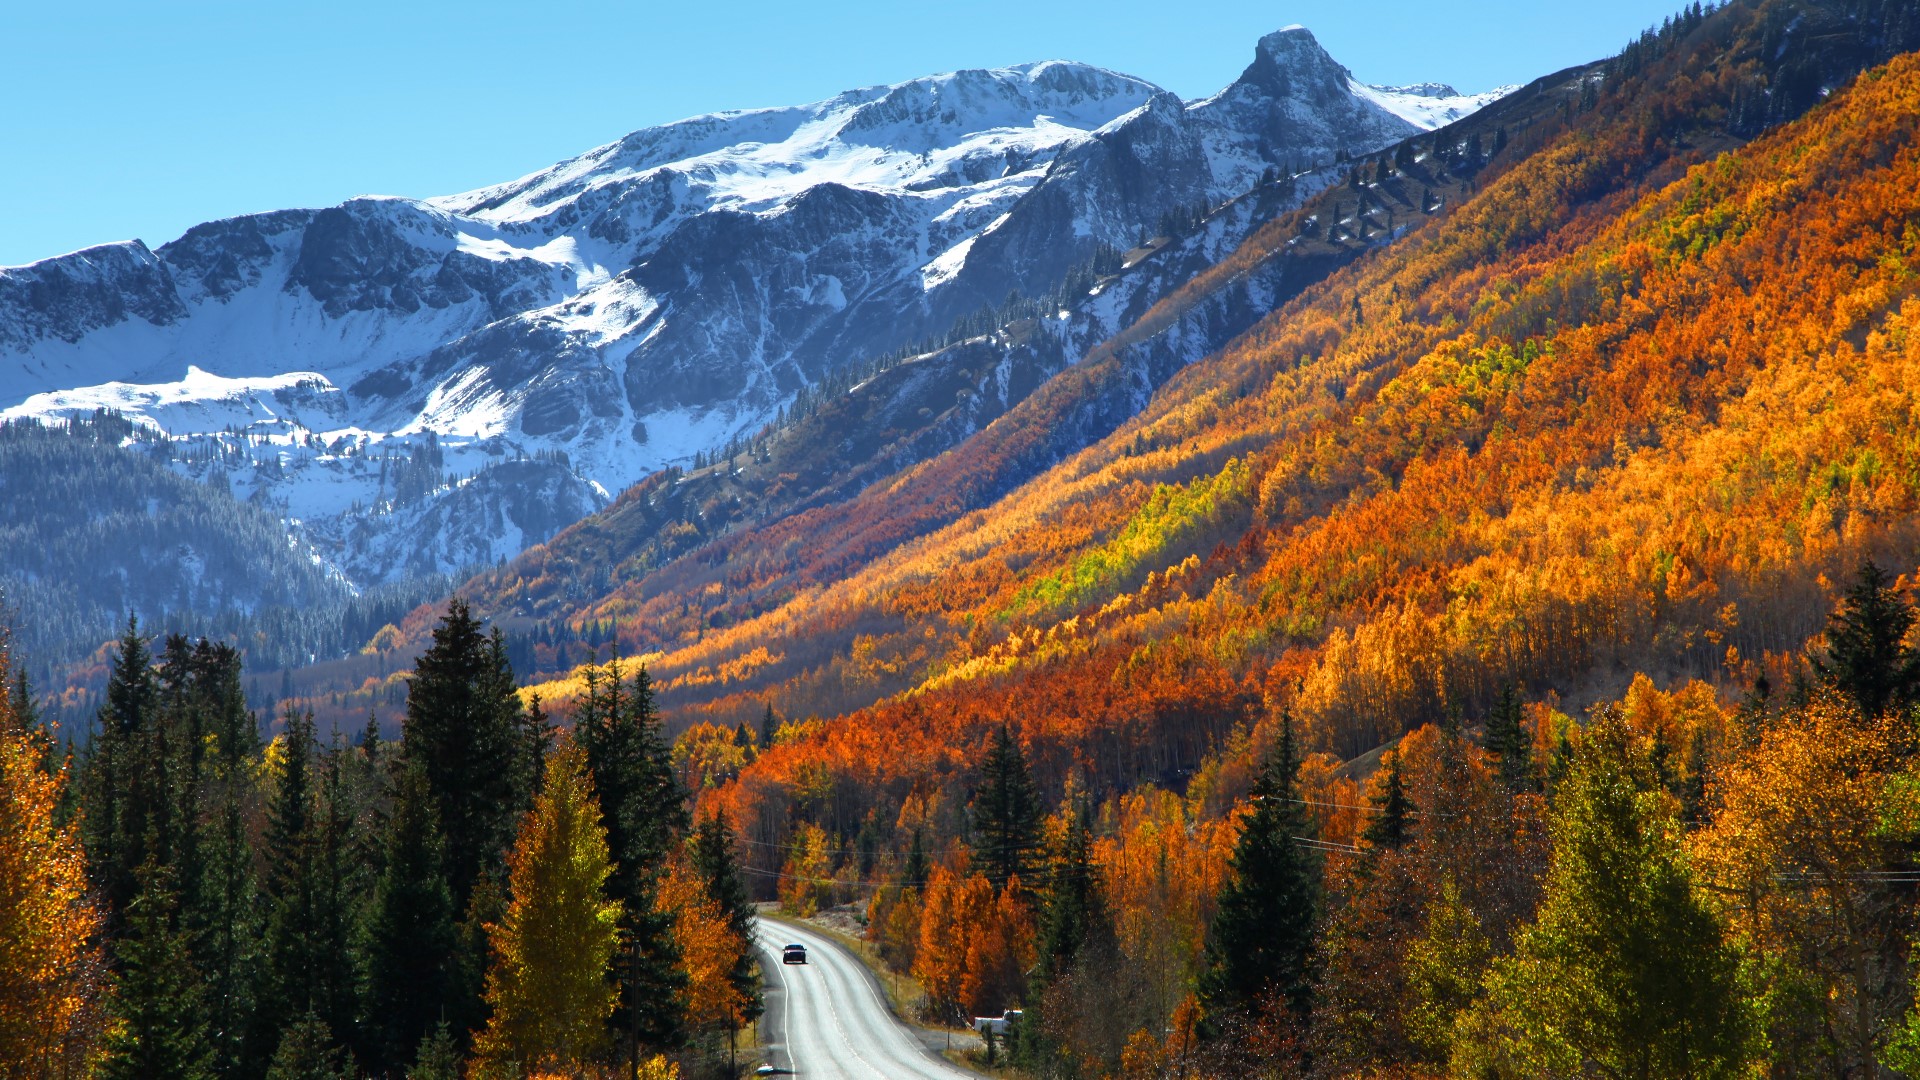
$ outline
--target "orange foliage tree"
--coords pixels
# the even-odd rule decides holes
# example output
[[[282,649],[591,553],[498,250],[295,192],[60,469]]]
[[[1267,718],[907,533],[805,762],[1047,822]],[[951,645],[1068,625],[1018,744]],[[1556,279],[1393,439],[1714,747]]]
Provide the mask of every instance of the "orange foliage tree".
[[[82,1075],[100,1033],[99,996],[104,979],[104,964],[97,944],[102,919],[90,899],[83,852],[74,826],[59,824],[56,814],[66,771],[48,772],[46,736],[21,724],[19,704],[0,688],[0,1073],[12,1076]],[[5,657],[0,654],[0,687],[7,686]]]

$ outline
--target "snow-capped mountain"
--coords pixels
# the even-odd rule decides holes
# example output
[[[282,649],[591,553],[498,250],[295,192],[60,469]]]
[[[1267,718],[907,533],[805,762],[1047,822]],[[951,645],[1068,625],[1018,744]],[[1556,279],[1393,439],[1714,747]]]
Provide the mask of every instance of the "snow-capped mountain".
[[[1373,151],[1484,102],[1428,86],[1386,90],[1361,86],[1297,26],[1263,38],[1247,71],[1216,95],[1188,103],[1136,77],[1062,61],[954,73],[851,91],[809,105],[708,115],[644,130],[514,182],[438,199],[360,198],[330,209],[278,211],[206,223],[156,250],[131,240],[0,272],[0,417],[53,417],[114,408],[173,438],[177,468],[199,476],[221,469],[237,494],[283,508],[290,525],[352,581],[367,583],[503,559],[590,511],[642,476],[760,427],[798,392],[837,371],[932,337],[1012,292],[1041,296],[1093,257],[1134,246],[1169,214],[1220,205],[1274,175]]]

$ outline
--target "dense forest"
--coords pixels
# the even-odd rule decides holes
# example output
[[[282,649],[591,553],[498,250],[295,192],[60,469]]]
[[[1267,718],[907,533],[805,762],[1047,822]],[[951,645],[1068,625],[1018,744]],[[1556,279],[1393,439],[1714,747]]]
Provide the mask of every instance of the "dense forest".
[[[7,1075],[141,1078],[578,1075],[588,1067],[653,1078],[716,1075],[738,1030],[759,1012],[758,972],[748,957],[753,915],[725,817],[691,817],[642,670],[598,681],[563,733],[517,691],[503,645],[455,602],[412,670],[401,738],[384,742],[372,722],[350,742],[336,730],[322,737],[309,714],[289,711],[269,742],[242,694],[241,660],[232,646],[173,634],[156,648],[131,625],[119,644],[96,730],[79,755],[58,748],[20,678],[0,699],[0,1071]]]
[[[51,705],[60,720],[84,722],[107,675],[104,649],[132,611],[156,629],[198,633],[237,645],[251,673],[267,672],[355,652],[391,621],[449,592],[455,579],[433,575],[355,590],[295,541],[277,513],[234,497],[218,469],[209,470],[209,482],[196,482],[170,467],[177,448],[119,415],[105,411],[56,425],[18,419],[0,424],[0,600],[15,631],[16,660],[40,684],[70,690]]]

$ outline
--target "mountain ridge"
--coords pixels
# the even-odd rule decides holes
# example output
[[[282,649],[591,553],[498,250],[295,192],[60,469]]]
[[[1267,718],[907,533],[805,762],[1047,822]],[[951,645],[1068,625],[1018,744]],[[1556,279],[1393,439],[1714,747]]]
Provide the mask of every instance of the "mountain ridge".
[[[1264,38],[1247,70],[1221,94],[1188,104],[1135,77],[1063,60],[963,71],[852,91],[808,105],[703,116],[639,132],[505,184],[424,200],[369,195],[336,206],[245,215],[201,224],[159,248],[128,240],[0,273],[0,417],[57,420],[117,409],[142,426],[182,475],[209,480],[214,458],[237,496],[278,511],[291,535],[356,587],[502,561],[603,505],[627,485],[670,464],[683,468],[771,423],[802,394],[1017,296],[1036,297],[1193,207],[1225,203],[1281,167],[1366,151],[1416,127],[1365,95],[1304,30]],[[429,451],[440,463],[432,482],[399,499],[386,476],[395,463]],[[517,517],[452,512],[475,482],[523,509]]]

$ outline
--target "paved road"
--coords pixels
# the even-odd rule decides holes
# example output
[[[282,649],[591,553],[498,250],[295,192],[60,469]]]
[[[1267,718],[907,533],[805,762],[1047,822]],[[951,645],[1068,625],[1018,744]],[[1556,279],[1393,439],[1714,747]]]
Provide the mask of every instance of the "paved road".
[[[766,973],[766,1010],[762,1025],[771,1064],[798,1076],[826,1080],[979,1080],[978,1076],[933,1056],[892,1015],[872,974],[837,943],[813,931],[763,919],[758,921],[757,939]],[[806,945],[810,957],[807,965],[782,965],[779,951],[788,941]]]

